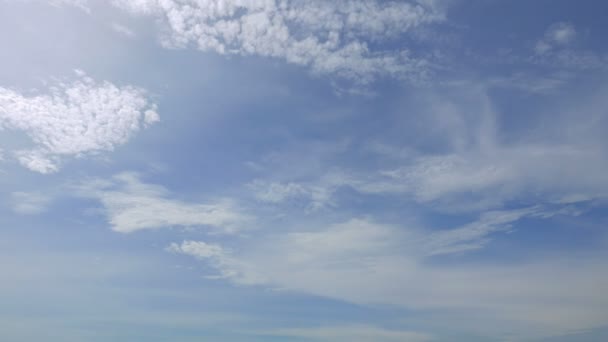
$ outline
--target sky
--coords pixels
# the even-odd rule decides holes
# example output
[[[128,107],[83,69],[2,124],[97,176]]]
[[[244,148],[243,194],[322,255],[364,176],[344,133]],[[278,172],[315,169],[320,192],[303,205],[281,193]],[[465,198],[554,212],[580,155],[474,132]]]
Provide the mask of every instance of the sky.
[[[608,340],[608,25],[606,1],[406,0],[0,0],[0,338],[7,341],[230,341],[343,342],[520,341],[547,342]]]

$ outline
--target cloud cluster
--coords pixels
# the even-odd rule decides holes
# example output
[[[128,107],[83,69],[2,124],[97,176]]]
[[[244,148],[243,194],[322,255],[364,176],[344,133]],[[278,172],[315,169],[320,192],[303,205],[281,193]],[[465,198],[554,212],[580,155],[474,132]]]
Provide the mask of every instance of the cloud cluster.
[[[113,230],[122,233],[130,233],[143,230],[177,227],[198,227],[202,226],[211,227],[213,232],[228,233],[235,231],[247,220],[246,216],[240,213],[230,201],[220,201],[212,203],[190,203],[170,198],[168,191],[162,187],[146,184],[140,181],[139,176],[133,173],[122,173],[107,181],[100,180],[88,182],[77,187],[78,192],[83,196],[99,200],[103,206],[106,215]]]
[[[429,61],[414,56],[406,49],[376,48],[386,42],[401,45],[402,34],[419,26],[444,20],[444,13],[433,1],[390,1],[386,2],[354,0],[326,1],[310,0],[261,0],[253,1],[211,0],[207,1],[179,0],[160,1],[156,0],[114,0],[113,4],[133,14],[153,16],[159,19],[165,26],[164,44],[171,47],[195,46],[202,51],[214,51],[221,54],[254,55],[278,58],[293,64],[309,67],[315,74],[331,74],[364,84],[380,76],[390,76],[409,79],[417,79],[424,77],[429,68]]]
[[[31,170],[42,173],[52,173],[59,169],[62,158],[69,156],[82,156],[104,151],[112,151],[116,146],[126,143],[135,132],[160,120],[156,110],[156,106],[148,100],[143,90],[132,86],[117,86],[109,82],[97,82],[77,70],[78,78],[70,82],[61,82],[50,87],[47,94],[25,94],[11,89],[0,87],[0,129],[14,130],[24,132],[32,141],[34,147],[12,151],[20,163]]]

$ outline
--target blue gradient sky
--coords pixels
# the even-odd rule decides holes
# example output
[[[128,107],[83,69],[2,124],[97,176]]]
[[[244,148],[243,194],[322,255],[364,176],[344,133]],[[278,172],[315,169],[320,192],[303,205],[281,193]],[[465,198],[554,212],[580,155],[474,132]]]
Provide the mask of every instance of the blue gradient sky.
[[[0,339],[8,341],[370,341],[604,341],[608,339],[608,234],[606,230],[608,185],[608,84],[607,5],[603,1],[351,0],[338,1],[120,0],[0,0],[0,304]]]

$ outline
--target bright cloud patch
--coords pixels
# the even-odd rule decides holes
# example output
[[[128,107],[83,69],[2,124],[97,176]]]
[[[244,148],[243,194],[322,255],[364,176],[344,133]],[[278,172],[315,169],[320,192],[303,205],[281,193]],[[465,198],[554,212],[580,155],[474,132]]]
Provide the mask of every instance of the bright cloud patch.
[[[111,181],[93,181],[78,187],[82,196],[98,199],[102,204],[113,230],[122,233],[130,233],[141,230],[178,227],[209,226],[220,232],[232,232],[247,220],[246,216],[238,212],[230,201],[222,201],[210,204],[190,203],[170,198],[170,193],[162,187],[143,183],[139,180],[138,175],[131,173],[124,173],[116,176]]]
[[[422,25],[443,20],[443,13],[428,1],[399,2],[395,1],[386,2],[354,0],[330,1],[228,1],[224,0],[208,1],[173,0],[167,1],[147,0],[135,1],[115,0],[113,4],[135,14],[156,16],[165,24],[167,33],[163,42],[169,47],[184,47],[193,45],[203,51],[213,51],[223,54],[254,55],[279,58],[291,63],[308,67],[317,74],[332,74],[362,83],[366,83],[378,76],[388,75],[400,78],[416,79],[422,77],[428,68],[428,62],[423,58],[414,57],[406,48],[400,50],[371,48],[367,42],[381,43],[393,40],[399,35]]]
[[[143,90],[132,86],[117,86],[109,82],[96,82],[82,72],[78,72],[78,79],[67,83],[60,83],[50,87],[47,94],[37,94],[29,95],[10,89],[0,87],[0,129],[23,131],[33,141],[33,147],[14,151],[14,155],[22,165],[34,171],[42,173],[51,173],[58,170],[62,159],[69,156],[83,156],[105,151],[112,151],[116,146],[126,143],[135,132],[159,120],[155,105],[147,99]]]

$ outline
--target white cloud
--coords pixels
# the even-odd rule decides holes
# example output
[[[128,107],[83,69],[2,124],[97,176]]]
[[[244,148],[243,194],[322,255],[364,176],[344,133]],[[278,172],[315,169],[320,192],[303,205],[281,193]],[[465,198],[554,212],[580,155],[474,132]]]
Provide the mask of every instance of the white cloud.
[[[443,13],[433,2],[425,1],[400,2],[396,1],[385,2],[353,0],[329,1],[285,1],[265,0],[244,2],[223,0],[207,1],[172,0],[167,1],[149,0],[128,1],[114,0],[115,5],[134,14],[154,16],[164,22],[166,34],[162,42],[169,47],[185,47],[193,45],[203,51],[214,51],[221,54],[256,55],[283,59],[290,63],[309,67],[314,73],[335,75],[362,83],[366,83],[379,76],[391,76],[410,79],[417,79],[424,77],[429,68],[429,63],[422,58],[413,57],[408,50],[372,50],[366,42],[383,42],[422,25],[443,20]]]
[[[48,156],[46,152],[41,151],[37,150],[21,150],[19,151],[15,151],[14,155],[21,164],[30,170],[44,174],[53,173],[59,171],[59,162],[57,157],[53,156]]]
[[[220,274],[207,277],[211,279],[228,279],[233,280],[237,279],[240,284],[252,285],[265,283],[265,279],[259,274],[252,270],[248,264],[233,256],[231,252],[216,244],[211,244],[200,241],[185,240],[181,244],[173,243],[167,247],[167,251],[174,253],[187,255],[198,259],[207,263]]]
[[[313,211],[327,207],[332,205],[331,190],[326,187],[316,185],[312,185],[290,182],[285,183],[277,182],[269,182],[260,180],[256,180],[247,185],[257,199],[262,202],[274,204],[283,204],[290,201],[305,201],[307,210]]]
[[[32,215],[39,214],[46,211],[50,201],[50,197],[39,193],[21,192],[13,192],[11,195],[11,206],[13,211],[19,214],[28,215]]]
[[[62,159],[68,156],[83,156],[100,152],[113,150],[116,146],[126,143],[134,133],[142,128],[159,120],[155,105],[149,102],[143,90],[132,86],[117,86],[109,82],[96,82],[81,71],[77,71],[78,78],[68,83],[61,82],[52,86],[48,90],[49,94],[27,95],[11,89],[0,87],[0,130],[4,129],[22,131],[29,137],[34,144],[33,148],[21,149],[14,152],[18,160],[31,170],[43,173],[50,173],[58,170]]]
[[[184,227],[211,226],[213,231],[227,233],[234,232],[248,220],[247,216],[239,212],[233,203],[227,200],[210,203],[192,203],[170,198],[170,193],[163,187],[142,183],[136,173],[122,173],[114,177],[109,181],[93,181],[79,185],[78,190],[82,196],[98,199],[104,207],[106,215],[113,230],[122,233],[130,233],[142,230],[168,228],[176,226]]]

